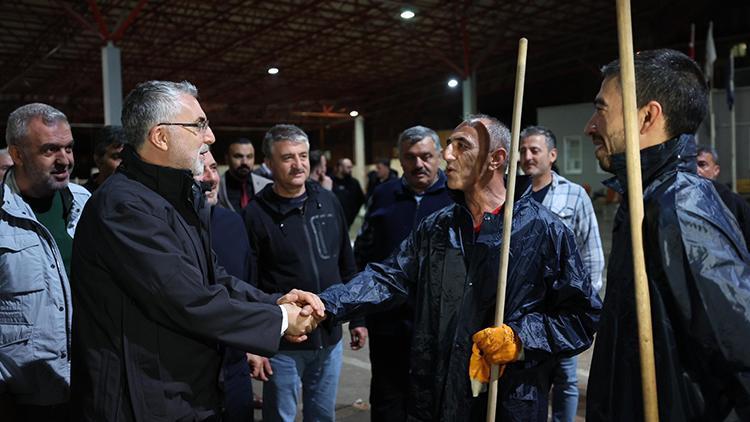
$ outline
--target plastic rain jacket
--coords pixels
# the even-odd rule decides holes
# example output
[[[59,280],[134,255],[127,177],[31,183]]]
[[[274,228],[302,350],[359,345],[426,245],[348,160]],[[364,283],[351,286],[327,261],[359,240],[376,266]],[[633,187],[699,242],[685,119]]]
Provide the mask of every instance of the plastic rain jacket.
[[[472,399],[468,371],[473,333],[493,324],[503,215],[485,214],[479,233],[474,233],[472,218],[461,197],[457,197],[457,203],[426,217],[383,264],[373,263],[345,285],[333,286],[320,295],[335,322],[374,311],[379,311],[410,299],[415,312],[411,354],[410,358],[410,389],[407,412],[410,420],[461,421],[483,418],[486,398]],[[590,284],[589,278],[577,252],[573,235],[557,217],[526,196],[515,204],[504,321],[518,334],[524,345],[525,360],[508,365],[501,381],[498,414],[506,420],[546,420],[549,369],[558,358],[577,354],[590,346],[597,322],[601,303]]]
[[[750,258],[737,222],[723,204],[709,180],[696,176],[695,143],[692,136],[685,135],[641,151],[644,194],[644,249],[651,302],[660,421],[723,421],[733,408],[742,420],[750,420]],[[587,405],[587,421],[635,421],[643,419],[637,324],[635,309],[629,216],[627,202],[623,201],[615,217],[612,248],[608,270],[606,297],[589,378]],[[616,177],[606,183],[624,194],[625,162],[622,154],[612,158]]]

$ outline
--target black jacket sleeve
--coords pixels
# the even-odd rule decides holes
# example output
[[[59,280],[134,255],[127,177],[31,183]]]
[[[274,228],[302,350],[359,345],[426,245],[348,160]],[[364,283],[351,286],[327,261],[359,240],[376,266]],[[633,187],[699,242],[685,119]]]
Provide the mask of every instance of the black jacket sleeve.
[[[545,306],[537,311],[523,314],[521,319],[506,322],[517,334],[522,342],[525,354],[532,359],[544,359],[550,355],[573,356],[587,349],[592,343],[597,327],[602,304],[598,295],[591,286],[590,279],[577,251],[573,234],[561,223],[548,225],[546,236],[548,240],[544,265],[544,284],[548,290]]]
[[[417,278],[418,250],[415,231],[403,241],[399,248],[383,264],[375,263],[369,264],[364,271],[353,277],[348,283],[331,286],[319,295],[334,323],[361,317],[373,312],[384,311],[400,304],[405,303],[408,298],[410,287]]]
[[[166,221],[155,215],[140,201],[131,201],[117,204],[112,210],[103,214],[100,235],[106,249],[119,253],[103,253],[99,256],[116,275],[116,283],[143,311],[151,319],[171,329],[200,338],[227,344],[238,349],[267,356],[274,354],[279,348],[282,317],[281,309],[276,305],[248,302],[255,299],[270,300],[248,289],[243,290],[244,300],[235,300],[224,286],[219,284],[207,285],[203,274],[193,258],[178,247],[185,242]]]

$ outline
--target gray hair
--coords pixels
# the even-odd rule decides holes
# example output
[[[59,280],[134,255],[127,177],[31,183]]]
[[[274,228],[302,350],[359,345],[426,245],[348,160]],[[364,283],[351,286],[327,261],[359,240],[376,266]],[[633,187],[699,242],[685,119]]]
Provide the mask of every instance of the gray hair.
[[[159,123],[167,122],[181,111],[180,96],[186,94],[198,98],[197,88],[191,83],[187,81],[178,82],[162,81],[147,81],[139,84],[128,94],[124,101],[122,113],[122,123],[128,143],[137,149],[144,143],[150,130]]]
[[[494,151],[500,148],[504,149],[508,152],[510,152],[510,148],[511,136],[508,128],[496,118],[483,114],[473,114],[468,116],[465,121],[471,123],[484,120],[484,122],[482,122],[486,127],[490,136],[490,151]]]
[[[286,141],[290,141],[296,143],[305,143],[309,147],[309,140],[307,135],[303,130],[296,126],[291,124],[277,124],[269,129],[266,133],[263,140],[262,148],[265,159],[270,159],[272,156],[272,148],[274,143]]]
[[[398,145],[399,156],[401,156],[403,143],[407,141],[409,146],[413,145],[428,137],[432,138],[437,152],[439,153],[441,149],[441,146],[439,137],[435,131],[429,128],[419,125],[411,127],[403,131],[399,136],[397,147]]]
[[[521,131],[520,135],[520,139],[523,140],[530,136],[540,136],[544,137],[546,145],[549,151],[556,148],[556,138],[553,132],[547,128],[542,126],[536,126],[532,125],[525,128]]]
[[[701,154],[706,153],[711,155],[715,164],[719,165],[719,157],[717,151],[713,147],[706,145],[699,144],[697,148],[696,156]]]
[[[67,118],[60,110],[46,104],[40,103],[32,103],[20,107],[15,110],[9,115],[6,130],[6,142],[8,146],[18,146],[28,137],[28,123],[35,118],[40,118],[46,126],[51,126],[59,122],[63,122],[69,125]]]

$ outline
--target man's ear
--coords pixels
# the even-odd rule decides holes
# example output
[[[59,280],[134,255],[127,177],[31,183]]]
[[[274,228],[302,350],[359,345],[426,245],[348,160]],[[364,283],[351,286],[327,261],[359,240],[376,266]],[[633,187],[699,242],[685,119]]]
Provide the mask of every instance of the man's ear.
[[[508,159],[508,153],[504,148],[500,148],[490,154],[490,158],[488,163],[488,167],[490,171],[495,171],[505,166]]]
[[[664,116],[661,104],[656,101],[650,101],[640,109],[638,113],[639,123],[639,133],[642,135],[647,133],[655,129],[665,130],[665,123]]]
[[[554,163],[555,163],[557,158],[557,148],[553,148],[550,150],[551,162]]]
[[[168,129],[163,126],[154,126],[149,132],[147,137],[147,141],[151,144],[157,149],[163,151],[168,151]]]
[[[20,148],[16,145],[12,145],[8,146],[8,152],[15,166],[17,166],[22,167],[23,165],[22,154]]]

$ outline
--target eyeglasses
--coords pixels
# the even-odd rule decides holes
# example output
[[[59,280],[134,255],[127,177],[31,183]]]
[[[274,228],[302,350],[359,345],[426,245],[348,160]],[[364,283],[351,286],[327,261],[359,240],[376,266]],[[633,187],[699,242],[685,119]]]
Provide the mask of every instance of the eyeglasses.
[[[187,127],[192,127],[197,128],[198,132],[201,133],[205,132],[209,128],[209,123],[208,119],[202,119],[198,121],[193,123],[183,123],[165,122],[159,123],[155,126],[179,126],[185,128],[190,131]]]

